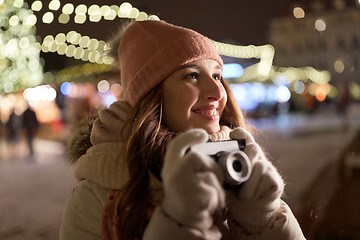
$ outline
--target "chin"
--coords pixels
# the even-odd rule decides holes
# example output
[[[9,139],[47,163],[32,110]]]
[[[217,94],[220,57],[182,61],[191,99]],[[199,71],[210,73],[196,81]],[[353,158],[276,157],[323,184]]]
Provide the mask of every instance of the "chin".
[[[209,126],[205,127],[201,127],[209,134],[212,134],[220,131],[220,126]]]

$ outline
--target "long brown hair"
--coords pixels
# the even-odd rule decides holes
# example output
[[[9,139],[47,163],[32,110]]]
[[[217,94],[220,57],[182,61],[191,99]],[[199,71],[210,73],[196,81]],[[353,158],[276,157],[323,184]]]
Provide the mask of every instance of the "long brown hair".
[[[163,162],[163,158],[168,144],[175,135],[175,133],[166,128],[161,122],[162,114],[162,91],[161,86],[157,86],[141,101],[133,107],[128,119],[124,128],[128,137],[128,142],[126,148],[126,161],[130,177],[128,183],[120,190],[110,190],[108,196],[108,202],[103,211],[102,218],[102,230],[104,239],[127,240],[141,239],[155,206],[150,192],[150,173],[160,180],[160,175]],[[247,127],[244,118],[226,82],[222,80],[223,84],[228,96],[228,100],[221,118],[220,124],[233,128],[240,126]]]

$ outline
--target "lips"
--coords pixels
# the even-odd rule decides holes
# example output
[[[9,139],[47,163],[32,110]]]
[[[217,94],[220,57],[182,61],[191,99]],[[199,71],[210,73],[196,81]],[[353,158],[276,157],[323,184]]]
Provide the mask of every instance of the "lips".
[[[219,119],[219,114],[215,106],[205,106],[198,108],[192,111],[195,113],[209,120],[215,120]]]

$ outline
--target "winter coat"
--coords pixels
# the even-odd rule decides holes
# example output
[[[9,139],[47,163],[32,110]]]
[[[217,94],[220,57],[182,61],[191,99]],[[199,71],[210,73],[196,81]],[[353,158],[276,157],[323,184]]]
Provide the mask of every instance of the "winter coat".
[[[100,222],[102,211],[107,201],[107,194],[109,189],[121,189],[126,183],[129,177],[124,159],[124,154],[121,150],[126,142],[126,140],[121,134],[121,130],[128,111],[129,107],[125,102],[118,101],[112,105],[109,109],[100,112],[99,117],[94,123],[91,139],[92,146],[75,162],[75,175],[79,182],[77,186],[72,190],[66,202],[64,210],[60,234],[60,240],[67,240],[71,239],[82,240],[102,239],[100,226]],[[177,239],[181,240],[204,239],[198,231],[182,226],[168,216],[162,209],[161,204],[163,195],[162,184],[155,176],[150,175],[150,190],[155,200],[154,204],[157,206],[145,231],[144,239],[151,240],[145,236],[156,236],[157,240]],[[256,235],[244,235],[244,239],[284,239],[299,240],[304,238],[298,223],[287,204],[283,201],[280,209],[275,213],[273,226],[260,236]],[[231,239],[227,225],[224,223],[220,229],[223,234],[223,239],[234,240],[238,239]],[[214,135],[215,140],[228,136],[227,130]]]

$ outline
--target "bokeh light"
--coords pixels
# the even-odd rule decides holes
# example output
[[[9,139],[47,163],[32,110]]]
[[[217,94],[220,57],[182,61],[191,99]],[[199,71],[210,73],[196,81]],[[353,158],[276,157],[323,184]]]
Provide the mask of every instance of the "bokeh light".
[[[315,29],[320,32],[322,32],[326,30],[326,25],[325,21],[321,19],[317,19],[315,22]]]
[[[244,71],[244,69],[240,64],[236,63],[231,63],[227,64],[224,64],[223,66],[223,70],[222,74],[223,78],[237,78],[243,75]]]
[[[301,81],[296,81],[294,84],[293,88],[296,93],[301,94],[305,91],[305,84]]]
[[[291,94],[290,90],[285,86],[283,85],[280,86],[279,85],[276,91],[276,97],[278,102],[286,102],[290,100]]]
[[[337,59],[334,63],[334,70],[338,73],[340,73],[344,72],[345,66],[343,60],[339,59]]]
[[[98,83],[97,87],[98,91],[102,93],[104,93],[108,91],[109,91],[110,85],[108,81],[106,80],[102,80]]]
[[[326,92],[323,88],[319,87],[318,87],[315,92],[315,96],[317,100],[321,102],[325,100],[326,98]]]
[[[33,2],[31,6],[31,9],[34,11],[40,11],[42,9],[43,5],[41,1],[37,0]]]
[[[65,82],[61,85],[60,90],[63,95],[69,95],[71,91],[72,87],[71,83],[67,82]]]
[[[43,23],[45,23],[49,24],[53,22],[54,18],[54,14],[51,12],[47,12],[43,15],[42,19]]]
[[[42,85],[34,88],[28,88],[24,90],[23,94],[24,98],[28,101],[53,101],[56,97],[56,91],[51,86],[47,85]]]
[[[60,7],[61,4],[59,0],[51,0],[51,2],[49,4],[49,9],[55,11],[57,11]]]
[[[117,98],[113,95],[111,94],[105,97],[105,105],[108,109],[110,106],[110,105],[116,101],[117,101]]]
[[[63,6],[62,11],[62,13],[67,14],[69,15],[73,13],[74,9],[74,5],[71,3],[67,3]]]
[[[295,7],[293,10],[293,14],[295,18],[300,19],[298,18],[303,18],[305,17],[305,13],[303,9],[300,7]]]

